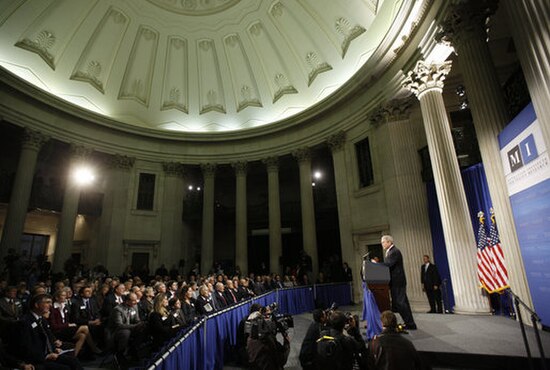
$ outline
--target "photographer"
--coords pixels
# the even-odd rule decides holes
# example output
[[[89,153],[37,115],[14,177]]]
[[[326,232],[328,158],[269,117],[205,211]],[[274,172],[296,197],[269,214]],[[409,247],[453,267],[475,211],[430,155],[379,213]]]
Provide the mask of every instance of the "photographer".
[[[316,308],[313,312],[313,316],[314,322],[309,327],[302,343],[299,356],[300,364],[304,370],[313,370],[318,368],[315,361],[317,352],[317,341],[320,337],[320,334],[324,327],[327,320],[327,313],[324,311]]]
[[[418,370],[422,369],[422,365],[420,357],[413,344],[398,331],[397,319],[394,313],[388,310],[381,313],[381,319],[383,327],[383,331],[379,336],[375,337],[371,344],[370,349],[374,358],[376,369],[391,370]]]
[[[277,319],[271,312],[271,307],[267,306],[260,309],[260,310],[249,315],[246,325],[245,332],[249,334],[247,341],[247,350],[250,368],[256,370],[279,370],[283,368],[287,361],[290,350],[290,344],[286,329],[286,321]],[[281,333],[283,337],[283,345],[276,338],[277,332]]]
[[[351,370],[357,366],[361,369],[372,368],[368,366],[371,362],[367,352],[365,343],[361,335],[357,324],[359,320],[355,317],[348,313],[346,314],[340,311],[335,311],[330,314],[328,321],[328,329],[321,331],[321,336],[317,342],[317,368],[329,370]]]

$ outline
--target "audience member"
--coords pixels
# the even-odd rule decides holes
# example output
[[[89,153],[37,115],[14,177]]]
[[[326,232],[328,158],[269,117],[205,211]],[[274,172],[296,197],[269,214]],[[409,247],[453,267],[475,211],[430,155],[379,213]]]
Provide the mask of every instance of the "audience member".
[[[170,313],[168,309],[169,301],[166,294],[160,293],[154,298],[153,311],[149,316],[149,328],[153,341],[153,350],[158,349],[165,342],[174,336],[180,326],[175,319]]]

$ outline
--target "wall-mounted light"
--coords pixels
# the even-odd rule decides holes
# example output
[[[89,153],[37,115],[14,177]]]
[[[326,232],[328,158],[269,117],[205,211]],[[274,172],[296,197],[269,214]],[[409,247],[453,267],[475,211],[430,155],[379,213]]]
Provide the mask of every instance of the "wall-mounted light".
[[[74,170],[72,176],[75,183],[81,186],[86,186],[94,182],[95,180],[95,175],[93,171],[90,167],[84,166],[80,167],[79,167]]]

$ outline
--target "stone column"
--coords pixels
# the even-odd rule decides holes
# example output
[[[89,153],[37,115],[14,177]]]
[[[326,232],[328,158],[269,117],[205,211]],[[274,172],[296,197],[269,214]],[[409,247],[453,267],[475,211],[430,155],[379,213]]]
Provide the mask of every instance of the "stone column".
[[[23,233],[28,206],[31,193],[33,180],[38,154],[44,143],[48,140],[46,136],[37,131],[26,129],[23,134],[21,150],[16,174],[12,189],[11,195],[3,228],[0,249],[0,264],[3,264],[3,258],[7,253],[8,249],[13,249],[18,253],[20,249],[21,238]]]
[[[301,210],[302,222],[303,244],[304,251],[311,257],[312,263],[312,271],[311,282],[314,282],[318,275],[318,262],[315,217],[314,201],[312,187],[311,164],[311,153],[309,148],[302,148],[292,152],[293,156],[297,159],[299,167],[300,181],[300,188]]]
[[[489,312],[487,299],[481,295],[481,291],[478,287],[476,259],[476,244],[458,164],[452,139],[450,127],[442,95],[443,82],[451,67],[451,62],[447,62],[437,65],[433,64],[429,65],[422,61],[418,61],[414,69],[410,71],[404,82],[404,86],[416,94],[420,102],[432,165],[446,246],[448,253],[448,258],[456,305],[454,309],[456,313],[466,313],[472,314]]]
[[[161,234],[160,253],[159,261],[170,269],[172,265],[179,266],[179,261],[185,254],[182,243],[183,233],[183,223],[182,218],[184,190],[183,177],[184,173],[182,164],[175,162],[164,162],[162,165],[165,176],[164,183],[163,199],[160,212],[161,216]]]
[[[327,144],[331,150],[333,162],[336,195],[341,248],[342,262],[346,262],[350,267],[354,265],[355,256],[354,249],[350,191],[348,187],[348,169],[346,164],[345,149],[346,133],[342,131],[331,136],[327,140]],[[356,271],[353,275],[353,289],[354,297],[352,297],[353,301],[358,302],[361,298],[361,279],[360,272]]]
[[[201,274],[206,275],[210,270],[214,261],[214,202],[215,178],[216,164],[207,163],[201,165],[204,183],[203,190],[203,206],[202,229],[201,267]]]
[[[282,267],[279,263],[279,259],[282,255],[281,215],[280,206],[279,181],[278,170],[279,172],[279,163],[277,157],[270,157],[263,160],[263,163],[266,165],[268,178],[268,201],[269,223],[269,235],[270,257],[270,271],[280,273],[282,272]]]
[[[520,61],[535,111],[539,120],[546,146],[550,148],[550,55],[547,50],[550,43],[550,3],[546,0],[505,0],[501,2],[508,14],[509,29],[513,37],[518,57]]]
[[[451,13],[443,23],[443,31],[439,36],[443,41],[451,42],[457,52],[474,122],[477,137],[497,222],[511,288],[530,305],[531,299],[518,240],[502,164],[498,139],[498,135],[510,120],[507,111],[502,91],[487,43],[486,22],[487,18],[495,12],[497,2],[492,0],[467,2],[453,7]]]
[[[99,236],[98,249],[96,255],[96,262],[103,265],[112,273],[120,273],[124,270],[123,261],[123,243],[126,220],[129,208],[129,199],[128,192],[130,185],[131,171],[135,162],[135,158],[119,155],[114,155],[108,159],[106,165],[107,169],[105,179],[105,186],[99,230]]]
[[[407,294],[414,309],[422,311],[429,309],[427,300],[420,282],[419,270],[422,263],[422,256],[426,254],[433,256],[430,226],[427,203],[426,187],[421,178],[421,165],[415,141],[418,131],[410,120],[411,107],[416,103],[412,97],[408,99],[393,100],[376,109],[370,118],[373,123],[377,128],[377,136],[384,144],[384,155],[382,159],[382,175],[391,235],[402,252],[407,280]]]
[[[64,264],[71,254],[75,229],[75,225],[79,202],[81,186],[73,180],[72,173],[77,166],[84,163],[90,157],[92,150],[81,146],[72,146],[71,151],[71,159],[67,175],[61,215],[58,231],[56,246],[54,255],[53,272],[63,272]]]
[[[240,267],[242,273],[245,274],[248,272],[248,251],[247,238],[248,234],[247,221],[247,162],[237,162],[232,164],[235,171],[236,179],[236,220],[235,241],[236,245],[235,254],[235,264]]]

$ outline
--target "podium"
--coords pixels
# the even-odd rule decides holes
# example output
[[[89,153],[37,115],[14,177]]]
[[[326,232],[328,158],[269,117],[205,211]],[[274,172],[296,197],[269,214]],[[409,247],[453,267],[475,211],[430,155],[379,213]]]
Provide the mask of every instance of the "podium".
[[[380,312],[391,309],[389,289],[390,276],[389,267],[382,264],[370,262],[369,260],[365,259],[362,265],[362,278],[374,296]]]

